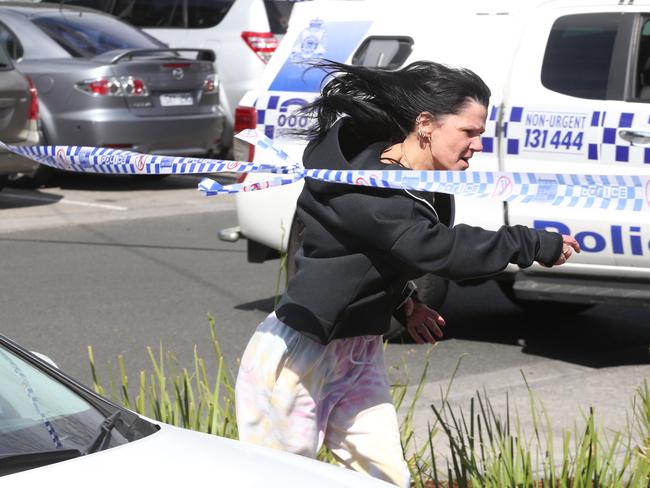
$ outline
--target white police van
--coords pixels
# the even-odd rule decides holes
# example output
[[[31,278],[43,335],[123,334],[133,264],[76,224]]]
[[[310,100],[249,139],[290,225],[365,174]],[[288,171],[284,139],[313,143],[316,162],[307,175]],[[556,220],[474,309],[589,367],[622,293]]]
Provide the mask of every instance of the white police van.
[[[302,61],[321,58],[393,69],[422,58],[473,69],[489,84],[492,94],[482,152],[473,157],[470,170],[516,172],[639,175],[650,175],[650,1],[578,0],[500,2],[457,2],[452,6],[422,7],[422,3],[372,1],[317,1],[296,5],[288,32],[264,74],[259,90],[246,94],[237,110],[237,129],[258,128],[295,159],[300,159],[305,142],[291,139],[287,130],[309,122],[293,112],[317,96],[322,74],[316,71],[303,72]],[[649,304],[650,293],[650,188],[646,188],[646,207],[637,211],[579,209],[535,203],[506,204],[498,200],[455,199],[455,220],[496,230],[502,224],[519,224],[574,235],[583,250],[565,266],[548,269],[536,265],[523,271],[513,266],[497,278],[507,295],[519,304],[535,308],[549,301],[575,312],[597,302]],[[302,183],[237,195],[238,228],[223,230],[224,239],[248,238],[249,261],[259,261],[271,256],[268,250],[292,251],[299,244],[299,223],[294,222],[295,204]],[[274,155],[237,145],[236,157],[243,160],[272,161]],[[510,190],[507,183],[499,189],[505,197]],[[248,181],[267,177],[250,173]],[[611,192],[626,190],[613,185]]]

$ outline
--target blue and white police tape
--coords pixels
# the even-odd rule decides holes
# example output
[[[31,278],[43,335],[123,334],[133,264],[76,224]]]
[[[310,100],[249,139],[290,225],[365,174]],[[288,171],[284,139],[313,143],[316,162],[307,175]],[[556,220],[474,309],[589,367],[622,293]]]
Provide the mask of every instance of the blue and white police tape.
[[[650,178],[637,176],[579,175],[489,172],[413,171],[409,170],[342,171],[307,169],[284,178],[277,178],[252,184],[222,185],[206,177],[200,183],[200,190],[207,195],[259,190],[292,182],[304,177],[328,182],[384,188],[444,193],[477,198],[493,198],[509,202],[542,203],[571,208],[590,208],[640,211],[650,205],[646,194],[650,189]]]
[[[11,146],[0,143],[6,149],[56,168],[73,171],[116,174],[199,174],[223,172],[251,172],[274,173],[269,179],[251,184],[241,183],[223,185],[206,177],[199,183],[199,190],[206,195],[215,195],[254,191],[289,184],[306,177],[328,182],[384,188],[436,192],[476,198],[492,198],[507,202],[542,203],[560,207],[609,209],[632,211],[641,211],[650,208],[650,176],[634,175],[595,175],[488,172],[425,171],[407,170],[343,171],[304,169],[300,163],[295,162],[283,151],[275,147],[269,139],[255,130],[246,130],[236,136],[258,147],[273,151],[281,162],[273,164],[150,155],[118,150],[72,146]]]
[[[81,146],[13,146],[0,142],[0,147],[48,166],[64,170],[78,172],[110,174],[142,174],[146,175],[161,174],[200,174],[226,172],[239,172],[292,173],[303,166],[294,162],[281,150],[275,148],[268,137],[250,133],[247,139],[258,147],[271,149],[283,161],[282,165],[232,161],[141,154],[129,151]]]

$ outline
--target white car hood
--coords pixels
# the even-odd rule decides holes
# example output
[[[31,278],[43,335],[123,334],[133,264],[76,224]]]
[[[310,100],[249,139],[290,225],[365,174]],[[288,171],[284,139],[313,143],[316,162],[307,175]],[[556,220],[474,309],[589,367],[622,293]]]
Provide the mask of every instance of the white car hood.
[[[158,423],[161,428],[158,432],[136,441],[89,455],[2,477],[0,483],[3,488],[42,486],[65,486],[69,488],[82,488],[133,486],[187,486],[244,487],[279,486],[286,488],[328,488],[335,487],[376,488],[394,486],[365,475],[300,456]]]

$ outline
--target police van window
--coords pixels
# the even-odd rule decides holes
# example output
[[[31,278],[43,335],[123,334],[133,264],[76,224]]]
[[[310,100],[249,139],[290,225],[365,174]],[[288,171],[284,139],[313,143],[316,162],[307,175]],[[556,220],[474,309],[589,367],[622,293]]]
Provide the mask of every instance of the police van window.
[[[542,66],[541,79],[543,85],[550,90],[577,97],[592,99],[606,99],[610,69],[620,18],[614,14],[586,14],[565,16],[558,19],[553,26],[547,44]]]
[[[215,26],[220,23],[232,6],[235,0],[66,0],[65,4],[79,5],[97,9],[115,16],[137,27],[145,28],[160,27],[183,28],[206,28]]]
[[[392,69],[400,68],[412,51],[413,43],[413,39],[408,37],[372,36],[365,39],[352,58],[352,64],[356,65]]]
[[[650,101],[650,20],[645,20],[641,32],[638,49],[637,73],[636,80],[635,97],[646,101]]]

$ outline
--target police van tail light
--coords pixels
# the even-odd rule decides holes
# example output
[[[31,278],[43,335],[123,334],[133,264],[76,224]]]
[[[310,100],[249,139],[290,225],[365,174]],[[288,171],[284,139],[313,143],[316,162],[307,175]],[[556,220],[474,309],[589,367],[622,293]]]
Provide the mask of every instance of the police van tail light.
[[[29,114],[29,120],[35,121],[38,120],[39,114],[39,107],[38,102],[37,91],[33,82],[28,76],[27,78],[29,86],[30,103]]]
[[[136,97],[145,96],[149,96],[148,88],[142,79],[128,76],[122,77],[114,77],[98,78],[91,80],[87,80],[77,83],[76,87],[81,90],[94,96]]]
[[[235,109],[234,126],[234,133],[236,134],[246,129],[255,129],[257,125],[257,111],[255,107],[239,106]],[[234,159],[238,161],[247,161],[252,162],[254,157],[255,150],[255,146],[235,138],[233,144],[233,151]],[[246,176],[242,175],[242,180]]]
[[[257,32],[245,31],[240,34],[242,38],[253,51],[264,63],[268,63],[272,55],[278,46],[278,42],[272,32]]]

